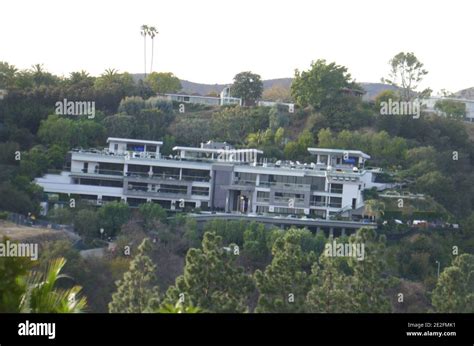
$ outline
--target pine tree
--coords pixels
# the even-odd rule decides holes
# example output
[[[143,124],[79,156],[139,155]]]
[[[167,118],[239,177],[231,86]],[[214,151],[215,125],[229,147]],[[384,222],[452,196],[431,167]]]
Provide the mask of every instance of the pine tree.
[[[314,252],[304,253],[301,246],[303,233],[296,229],[290,229],[281,237],[276,240],[272,249],[273,258],[271,264],[267,266],[264,272],[257,270],[255,276],[257,287],[260,293],[256,312],[305,312],[305,299],[310,287],[310,281],[309,276],[312,262],[315,260]]]
[[[234,263],[237,256],[235,245],[231,243],[230,247],[223,247],[222,238],[214,233],[206,232],[202,242],[202,249],[190,249],[187,254],[184,274],[178,277],[175,284],[168,289],[162,307],[170,304],[174,305],[179,301],[184,307],[191,306],[197,307],[206,312],[245,312],[248,308],[247,300],[254,287],[251,277],[245,274],[242,267],[237,267]]]
[[[385,293],[388,285],[388,280],[383,277],[385,265],[384,259],[385,243],[385,239],[383,236],[379,238],[375,230],[366,228],[361,228],[348,239],[351,244],[364,246],[364,258],[361,260],[355,257],[350,257],[348,261],[349,265],[353,272],[351,280],[352,295],[355,308],[353,312],[369,313],[390,312],[390,303],[388,298]]]
[[[248,294],[252,291],[253,285],[251,278],[243,272],[243,268],[237,267],[234,263],[237,256],[235,245],[231,243],[230,247],[223,247],[222,238],[214,233],[206,232],[202,242],[202,249],[190,249],[186,257],[186,264],[184,270],[184,274],[176,279],[176,284],[168,289],[164,304],[173,304],[179,302],[186,306],[195,306],[207,312],[244,312],[247,308]]]
[[[311,277],[312,286],[307,296],[306,303],[308,312],[329,313],[345,313],[352,312],[354,307],[353,299],[350,288],[350,278],[342,271],[341,267],[346,258],[331,257],[323,253],[320,257],[320,266],[316,263],[313,265]],[[330,237],[328,241],[332,242],[334,240]]]
[[[159,288],[156,284],[156,277],[155,275],[156,267],[149,256],[152,246],[149,239],[144,239],[138,248],[138,252],[130,264],[129,271],[126,272],[122,280],[117,281],[117,290],[112,296],[112,300],[109,304],[109,311],[112,313],[138,313],[154,311],[158,307],[160,297],[159,292]]]
[[[474,255],[468,254],[462,254],[454,259],[451,266],[445,269],[441,274],[432,295],[432,303],[437,312],[448,313],[472,313],[474,310]]]

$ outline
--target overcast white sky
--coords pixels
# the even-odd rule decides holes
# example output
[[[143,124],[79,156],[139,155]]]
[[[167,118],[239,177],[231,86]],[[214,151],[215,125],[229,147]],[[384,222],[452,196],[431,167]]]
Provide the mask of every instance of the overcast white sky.
[[[141,24],[155,25],[160,32],[155,41],[155,71],[171,71],[180,78],[201,83],[229,83],[237,72],[249,70],[259,74],[265,79],[293,76],[294,68],[307,69],[312,61],[321,57],[345,66],[358,82],[377,82],[389,72],[388,60],[399,51],[413,51],[424,64],[429,73],[422,86],[429,86],[436,90],[443,88],[453,91],[474,86],[474,52],[473,29],[474,1],[368,0],[238,0],[234,1],[216,0],[144,0],[122,1],[93,0],[45,1],[3,0],[0,6],[0,59],[22,68],[27,68],[36,63],[42,63],[50,72],[67,75],[71,72],[83,69],[97,76],[108,67],[133,73],[143,73],[143,39],[139,34]]]

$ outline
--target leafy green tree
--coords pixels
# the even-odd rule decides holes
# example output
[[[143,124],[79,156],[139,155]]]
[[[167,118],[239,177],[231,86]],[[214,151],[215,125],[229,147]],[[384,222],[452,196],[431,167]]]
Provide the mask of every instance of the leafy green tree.
[[[263,90],[263,83],[260,76],[249,71],[245,71],[237,74],[234,78],[234,81],[231,87],[231,96],[241,98],[244,106],[252,105],[261,97]]]
[[[129,73],[120,73],[113,69],[107,69],[102,75],[95,80],[94,84],[94,88],[96,96],[96,106],[98,109],[102,109],[108,114],[112,114],[116,112],[120,102],[125,96],[131,96],[135,94],[136,90],[135,84],[132,77]]]
[[[423,68],[424,66],[412,52],[400,52],[391,59],[389,63],[391,68],[388,78],[382,78],[382,82],[402,88],[400,94],[402,100],[407,101],[413,98],[415,92],[419,84],[428,72],[428,71]]]
[[[113,201],[115,202],[108,203],[100,208],[98,212],[100,226],[104,228],[105,233],[109,236],[113,236],[117,234],[120,230],[123,224],[125,224],[129,219],[130,214],[130,210],[127,204],[122,202],[117,202]]]
[[[66,159],[68,149],[67,147],[54,144],[47,149],[47,159],[50,165],[50,167],[57,169],[62,169],[64,166]]]
[[[119,114],[117,115],[108,116],[104,119],[103,123],[109,136],[127,138],[131,138],[134,136],[137,119],[133,116]]]
[[[253,289],[253,283],[251,277],[244,273],[242,268],[235,265],[236,256],[234,243],[225,248],[222,243],[222,238],[214,233],[205,232],[201,249],[190,249],[186,257],[186,263],[183,274],[176,279],[175,285],[170,287],[163,302],[165,304],[175,304],[178,300],[185,306],[197,306],[206,312],[244,312],[248,310],[247,301]]]
[[[17,142],[13,142],[9,141],[4,143],[0,143],[0,164],[7,164],[12,165],[16,163],[17,163],[15,159],[15,152],[20,150],[20,148]]]
[[[298,229],[290,229],[281,237],[276,240],[272,250],[273,258],[271,264],[267,266],[263,272],[258,269],[255,273],[255,278],[258,290],[260,294],[255,312],[304,312],[306,296],[311,288],[310,275],[311,266],[315,259],[314,252],[307,253],[303,252],[301,244],[302,234]]]
[[[453,261],[451,266],[444,269],[439,278],[435,288],[432,294],[432,303],[437,312],[448,313],[472,313],[474,310],[474,256],[470,254],[463,254],[456,257]]]
[[[377,95],[374,102],[375,104],[375,108],[378,114],[380,114],[380,111],[382,102],[389,102],[389,100],[392,100],[392,102],[396,102],[400,101],[400,97],[398,91],[394,90],[384,90]]]
[[[48,217],[55,222],[61,224],[67,224],[71,223],[73,219],[73,215],[70,208],[64,207],[62,208],[55,208],[51,209],[48,213]]]
[[[280,111],[277,107],[272,107],[269,114],[269,128],[273,131],[277,131],[279,128],[283,128],[289,125],[289,118],[288,114],[285,113]]]
[[[287,159],[304,161],[303,162],[311,160],[310,154],[308,152],[307,148],[313,146],[314,142],[313,136],[309,130],[305,129],[299,136],[296,141],[291,141],[286,144],[284,148],[284,154]]]
[[[87,119],[72,120],[55,114],[50,114],[47,119],[42,121],[38,133],[38,135],[42,143],[46,145],[58,145],[62,148],[70,149],[72,147],[92,147],[103,143],[105,139],[105,129],[103,125],[95,121]]]
[[[49,164],[47,157],[47,153],[44,147],[39,144],[28,151],[27,153],[23,153],[20,162],[20,174],[31,178],[32,179],[35,177],[40,176],[47,171]]]
[[[435,103],[435,108],[439,110],[447,116],[456,118],[461,119],[465,118],[466,114],[466,105],[465,103],[453,100],[440,100]]]
[[[360,97],[352,95],[348,95],[341,93],[332,97],[331,102],[323,102],[320,111],[327,121],[328,125],[335,130],[341,130],[345,129],[350,130],[370,125],[372,118],[372,109],[365,104]]]
[[[87,302],[85,297],[78,297],[82,287],[76,285],[67,289],[60,289],[56,288],[59,279],[66,277],[60,273],[67,261],[63,258],[59,258],[50,262],[48,268],[45,272],[41,272],[31,271],[26,282],[26,290],[22,297],[20,304],[20,311],[24,313],[82,313],[86,307]]]
[[[35,202],[28,193],[19,189],[10,182],[4,182],[0,184],[0,195],[5,197],[0,199],[0,209],[19,213],[23,214],[27,214],[29,211],[34,213],[39,210],[39,206]],[[8,195],[8,199],[4,198]]]
[[[333,63],[327,63],[326,60],[320,59],[312,62],[309,70],[301,72],[298,70],[295,71],[295,76],[291,86],[292,95],[298,104],[305,107],[309,105],[318,111],[327,102],[331,102],[334,98],[340,94],[342,88],[353,86],[350,81],[352,76],[347,72],[347,68]]]
[[[144,239],[138,248],[138,252],[130,264],[129,270],[124,274],[123,279],[116,282],[117,290],[112,296],[112,300],[109,305],[109,312],[114,313],[141,313],[154,311],[158,307],[160,300],[159,287],[157,286],[155,274],[156,268],[149,256],[151,251],[152,246],[149,239]]]
[[[145,230],[153,230],[153,225],[155,221],[159,221],[163,223],[166,223],[167,214],[165,210],[158,204],[149,202],[151,203],[144,203],[139,206],[139,211],[143,218]]]
[[[269,127],[269,115],[271,108],[269,107],[243,108],[239,107],[229,107],[213,113],[211,123],[211,139],[226,141],[230,143],[239,143],[244,144],[244,141],[249,134]],[[204,126],[209,127],[209,121],[204,119]],[[206,133],[205,129],[202,133]]]
[[[119,107],[118,108],[118,112],[121,113],[128,115],[132,115],[137,116],[145,107],[145,102],[141,97],[137,96],[129,96],[131,97],[126,97],[120,101]]]
[[[86,209],[82,209],[77,212],[74,218],[74,226],[76,231],[84,238],[89,239],[97,238],[100,236],[99,229],[99,217],[97,212],[93,210]]]
[[[145,81],[151,88],[155,93],[163,94],[168,93],[174,93],[178,92],[182,88],[180,80],[174,74],[170,72],[152,72],[146,77]]]

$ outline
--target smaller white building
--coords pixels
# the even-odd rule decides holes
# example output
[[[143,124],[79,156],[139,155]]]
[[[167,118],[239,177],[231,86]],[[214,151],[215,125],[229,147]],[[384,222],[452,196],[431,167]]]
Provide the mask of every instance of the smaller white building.
[[[465,121],[474,122],[474,100],[451,97],[430,96],[430,97],[420,100],[421,104],[426,107],[426,111],[440,115],[447,116],[435,107],[438,101],[446,100],[464,103],[466,108],[466,114]]]

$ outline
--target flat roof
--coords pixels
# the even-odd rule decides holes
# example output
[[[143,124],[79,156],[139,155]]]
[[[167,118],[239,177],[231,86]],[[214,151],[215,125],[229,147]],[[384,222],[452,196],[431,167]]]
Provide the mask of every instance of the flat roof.
[[[366,159],[370,159],[371,157],[367,154],[359,150],[336,149],[325,148],[308,148],[308,151],[312,154],[340,154],[344,155],[346,153],[350,154],[348,155],[353,155],[361,157]]]
[[[134,139],[120,138],[110,137],[107,139],[107,143],[112,142],[130,143],[141,144],[151,144],[160,146],[164,144],[162,143],[164,142],[160,141],[140,140]]]
[[[207,96],[196,95],[184,94],[173,94],[169,93],[171,94],[163,94],[166,96],[176,96],[191,97],[200,98],[209,99],[220,100],[220,98],[219,97]]]
[[[264,154],[262,150],[254,149],[223,149],[203,148],[193,147],[175,146],[174,148],[173,146],[173,151],[182,150],[190,152],[197,152],[212,153],[231,152],[255,152],[260,154]]]

